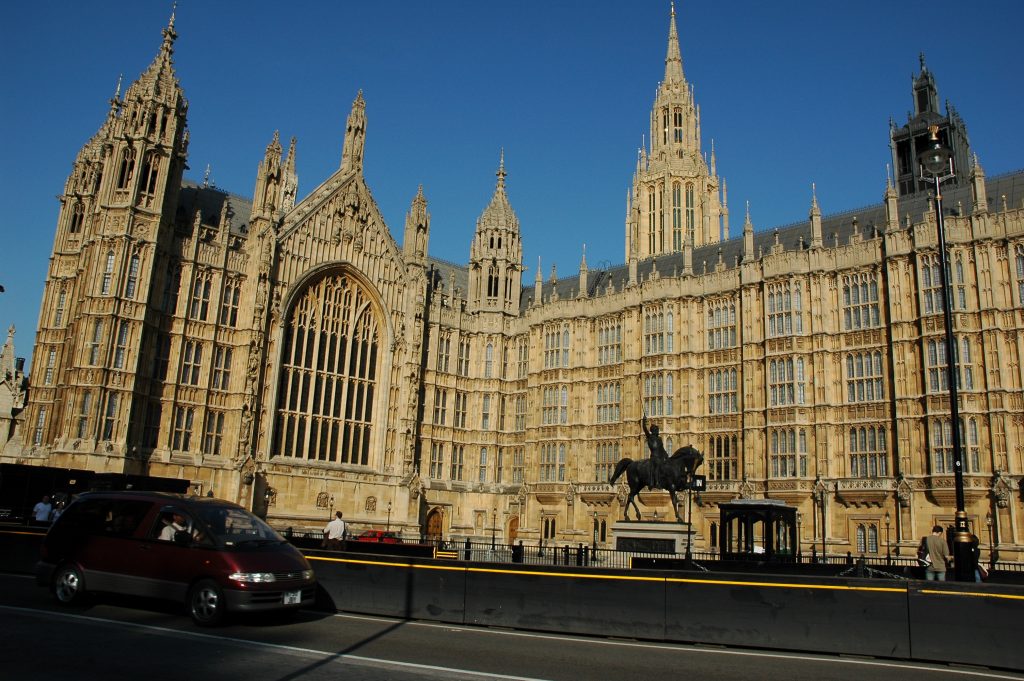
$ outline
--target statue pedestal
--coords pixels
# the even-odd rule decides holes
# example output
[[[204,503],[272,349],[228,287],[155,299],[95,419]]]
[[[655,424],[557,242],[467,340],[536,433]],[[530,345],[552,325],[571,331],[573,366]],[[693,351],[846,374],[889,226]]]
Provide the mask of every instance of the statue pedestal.
[[[616,550],[624,551],[684,554],[694,532],[688,523],[673,522],[642,521],[617,521],[611,527],[611,534]]]

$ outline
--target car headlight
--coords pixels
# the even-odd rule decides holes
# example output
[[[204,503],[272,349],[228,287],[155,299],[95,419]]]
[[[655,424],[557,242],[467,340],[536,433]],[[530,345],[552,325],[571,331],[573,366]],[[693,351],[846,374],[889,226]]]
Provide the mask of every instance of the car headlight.
[[[267,583],[276,581],[276,576],[272,573],[253,572],[255,573],[233,573],[228,576],[230,580],[242,583]]]
[[[308,569],[310,570],[304,570],[302,573],[302,579],[304,580],[308,580],[313,579],[314,575],[314,573],[312,569]]]

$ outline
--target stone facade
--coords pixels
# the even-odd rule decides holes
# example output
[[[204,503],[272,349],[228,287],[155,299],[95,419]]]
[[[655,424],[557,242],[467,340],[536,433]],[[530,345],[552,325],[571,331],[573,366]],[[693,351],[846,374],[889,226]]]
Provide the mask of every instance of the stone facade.
[[[778,498],[799,508],[801,548],[884,555],[889,544],[907,554],[932,524],[953,522],[953,488],[935,216],[928,194],[899,172],[876,206],[824,217],[812,191],[807,223],[755,233],[748,210],[741,237],[730,239],[725,183],[700,149],[700,112],[684,76],[673,12],[665,70],[651,113],[651,147],[641,152],[626,208],[624,265],[592,271],[584,258],[576,275],[524,282],[519,222],[505,192],[503,158],[492,200],[479,219],[466,267],[429,257],[430,216],[421,190],[412,201],[399,245],[375,205],[362,173],[367,110],[360,92],[349,115],[340,169],[299,200],[294,139],[286,154],[276,134],[266,149],[251,199],[182,180],[188,146],[187,103],[173,70],[174,19],[150,68],[112,101],[108,119],[81,151],[65,187],[42,305],[20,451],[5,460],[186,478],[195,489],[247,505],[279,527],[321,527],[336,508],[356,527],[388,525],[406,534],[572,544],[610,541],[609,525],[622,515],[623,488],[605,482],[619,458],[646,456],[638,425],[643,414],[659,424],[669,450],[691,443],[704,452],[708,490],[691,500],[696,548],[714,548],[719,502],[740,498]],[[959,345],[967,512],[985,546],[988,514],[1005,559],[1019,557],[1024,538],[1021,479],[1024,469],[1024,183],[1020,174],[986,179],[976,158],[961,167],[945,198],[955,328]],[[924,123],[937,122],[961,159],[970,158],[962,120],[938,111],[933,78],[922,61],[913,117],[904,128],[891,128],[895,163]],[[643,494],[647,516],[672,514],[666,493]]]

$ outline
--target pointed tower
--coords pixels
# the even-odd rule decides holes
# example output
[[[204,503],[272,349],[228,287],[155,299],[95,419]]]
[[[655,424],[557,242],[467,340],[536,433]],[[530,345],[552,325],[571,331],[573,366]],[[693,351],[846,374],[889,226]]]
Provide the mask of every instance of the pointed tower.
[[[973,203],[973,211],[975,214],[988,212],[988,208],[986,190],[985,175],[976,154],[973,157],[971,179]]]
[[[897,129],[894,123],[890,122],[890,144],[897,191],[899,197],[914,195],[928,190],[928,183],[919,180],[918,155],[929,146],[929,127],[936,124],[939,128],[939,138],[952,152],[955,177],[945,183],[945,187],[966,185],[969,181],[969,162],[971,154],[966,126],[953,107],[947,102],[945,116],[940,112],[937,87],[933,73],[926,67],[924,55],[920,54],[920,73],[912,78],[913,113],[908,115],[907,124]]]
[[[350,172],[362,173],[366,126],[365,103],[361,89],[353,103],[347,123],[342,156],[341,169]]]
[[[579,271],[579,279],[578,283],[579,287],[579,297],[587,297],[589,288],[588,285],[588,268],[586,260],[586,246],[584,243],[582,256]]]
[[[88,448],[122,456],[141,434],[145,403],[152,376],[143,367],[152,364],[153,336],[160,322],[158,309],[174,241],[174,223],[188,147],[187,103],[174,70],[175,17],[172,12],[155,59],[121,95],[119,83],[108,114],[94,137],[81,149],[65,186],[41,309],[33,356],[45,359],[33,363],[31,381],[33,389],[27,410],[40,438],[34,443],[43,449],[62,442],[92,443]],[[68,410],[76,410],[80,418],[70,419]],[[114,462],[101,464],[113,471]]]
[[[884,195],[884,201],[886,209],[886,232],[895,232],[900,229],[898,203],[898,196],[892,180],[888,165],[887,167],[887,176],[886,189]]]
[[[746,215],[743,233],[743,256],[742,261],[745,263],[754,261],[754,231],[750,216],[749,200],[746,205]]]
[[[812,182],[812,202],[809,214],[809,219],[811,227],[811,249],[819,249],[823,246],[821,211],[816,198],[816,186]]]
[[[719,180],[714,170],[709,167],[701,151],[699,109],[695,103],[692,89],[685,79],[673,4],[671,13],[664,76],[658,87],[650,119],[650,153],[642,152],[633,179],[633,201],[638,212],[637,257],[642,259],[673,252],[681,252],[688,237],[697,246],[718,242],[721,235],[721,211],[718,192]]]
[[[265,151],[265,155],[258,167],[256,185],[253,196],[252,219],[273,219],[278,212],[281,206],[283,182],[281,161],[282,157],[282,150],[278,131],[275,131],[272,139]]]
[[[427,202],[424,196],[421,184],[413,200],[409,211],[406,216],[403,244],[403,252],[408,262],[424,264],[428,250],[428,246],[430,223],[430,215],[427,209]]]
[[[292,136],[288,153],[286,158],[282,172],[282,182],[281,213],[287,213],[293,209],[297,198],[298,182],[298,178],[296,168],[296,138]]]
[[[534,284],[534,305],[538,306],[542,303],[543,281],[541,271],[541,259],[539,255],[538,258],[537,267]]]
[[[522,271],[522,250],[519,223],[505,192],[505,181],[504,156],[502,150],[500,159],[495,193],[478,220],[475,236],[471,245],[469,269],[469,305],[476,310],[499,311],[511,314],[518,314]]]

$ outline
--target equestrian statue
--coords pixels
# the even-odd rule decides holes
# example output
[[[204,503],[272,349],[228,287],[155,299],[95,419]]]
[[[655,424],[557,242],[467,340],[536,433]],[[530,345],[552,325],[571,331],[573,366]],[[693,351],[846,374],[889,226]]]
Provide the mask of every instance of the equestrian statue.
[[[669,492],[676,517],[680,523],[685,522],[679,513],[676,492],[689,489],[696,470],[703,462],[703,455],[690,445],[680,447],[670,457],[666,451],[657,425],[651,425],[648,430],[646,415],[640,421],[651,457],[640,461],[624,458],[618,462],[608,482],[612,485],[625,472],[630,491],[624,509],[624,519],[629,520],[629,506],[632,505],[637,515],[637,520],[641,520],[641,514],[635,500],[641,490],[646,487],[652,490],[661,489]]]

